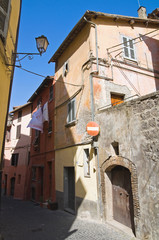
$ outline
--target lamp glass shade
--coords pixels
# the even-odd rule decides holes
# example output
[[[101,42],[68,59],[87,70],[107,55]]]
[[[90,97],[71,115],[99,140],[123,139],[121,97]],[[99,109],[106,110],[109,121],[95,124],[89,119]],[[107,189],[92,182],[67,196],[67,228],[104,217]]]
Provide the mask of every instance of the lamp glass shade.
[[[44,35],[41,36],[36,38],[36,45],[38,50],[40,54],[40,55],[45,52],[46,52],[47,48],[49,44],[48,40],[47,39]]]

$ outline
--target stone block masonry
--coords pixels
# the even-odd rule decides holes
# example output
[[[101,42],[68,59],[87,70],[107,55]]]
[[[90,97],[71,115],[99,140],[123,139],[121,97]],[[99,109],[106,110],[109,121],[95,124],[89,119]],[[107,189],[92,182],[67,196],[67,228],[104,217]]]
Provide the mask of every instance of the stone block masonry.
[[[118,165],[125,167],[131,172],[131,180],[133,200],[135,229],[136,235],[139,239],[147,239],[155,240],[159,239],[159,232],[158,228],[159,218],[159,143],[159,92],[155,92],[153,93],[121,104],[98,112],[96,116],[96,120],[100,126],[100,135],[98,139],[99,143],[100,160],[102,184],[102,195],[106,219],[108,214],[107,211],[107,204],[110,203],[109,195],[109,191],[107,191],[108,186],[105,175],[107,171]],[[119,153],[117,156],[113,147],[113,142],[118,143]],[[113,213],[109,214],[113,216]]]

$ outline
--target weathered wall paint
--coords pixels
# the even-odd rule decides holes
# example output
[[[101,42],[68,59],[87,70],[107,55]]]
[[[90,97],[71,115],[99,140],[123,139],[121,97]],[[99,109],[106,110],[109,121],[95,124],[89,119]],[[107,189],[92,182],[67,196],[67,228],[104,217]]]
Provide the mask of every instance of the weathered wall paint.
[[[3,42],[1,38],[0,39],[0,73],[1,71],[0,78],[0,98],[1,96],[0,105],[0,112],[1,110],[0,119],[0,154],[2,154],[2,150],[4,138],[4,134],[6,122],[7,118],[8,106],[10,99],[10,89],[12,82],[14,68],[10,66],[7,66],[7,64],[14,64],[13,59],[12,52],[16,52],[18,33],[18,28],[20,12],[21,4],[21,0],[12,0],[11,3],[11,7],[9,23],[8,31],[5,43]]]
[[[159,125],[158,121],[159,115],[159,92],[157,92],[138,99],[107,109],[98,113],[96,120],[99,124],[101,129],[99,138],[100,162],[101,170],[103,171],[102,178],[103,204],[107,206],[109,201],[109,197],[105,192],[105,172],[109,166],[113,167],[117,165],[121,165],[127,167],[130,171],[132,175],[132,186],[134,202],[134,207],[136,227],[136,234],[139,239],[150,239],[157,240],[159,236],[158,225],[159,220],[158,215],[158,198],[159,193],[158,189],[159,175],[158,173],[159,169],[158,159],[159,161],[158,141]],[[119,143],[119,156],[117,156],[113,150],[112,145],[114,141]],[[106,218],[108,218],[108,210],[105,210]],[[108,167],[104,167],[105,163]],[[109,162],[109,165],[106,163]]]

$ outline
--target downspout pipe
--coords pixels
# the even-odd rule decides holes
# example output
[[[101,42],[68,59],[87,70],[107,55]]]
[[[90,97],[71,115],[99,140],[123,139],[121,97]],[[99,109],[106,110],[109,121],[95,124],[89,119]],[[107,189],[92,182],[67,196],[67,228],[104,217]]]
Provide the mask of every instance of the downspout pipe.
[[[97,30],[97,25],[93,22],[86,19],[86,17],[84,17],[84,20],[89,23],[93,25],[94,25],[95,29],[95,40],[96,56],[96,69],[95,71],[91,71],[90,75],[89,79],[90,77],[90,93],[91,105],[91,109],[92,121],[94,121],[95,114],[94,105],[94,101],[93,86],[93,76],[92,76],[95,72],[97,75],[99,71],[99,67],[98,52],[98,45]]]
[[[98,53],[98,45],[97,30],[97,25],[93,22],[86,19],[86,17],[84,17],[84,20],[89,23],[93,25],[94,25],[95,29],[95,40],[96,54],[96,71],[90,72],[93,73],[98,73],[99,72],[99,68]]]
[[[95,40],[96,56],[96,69],[95,71],[91,71],[89,79],[90,81],[90,93],[91,105],[91,109],[92,121],[94,121],[95,117],[94,101],[93,84],[93,75],[94,73],[98,74],[99,73],[99,69],[98,52],[98,45],[97,30],[97,26],[94,22],[88,21],[84,16],[84,20],[89,23],[93,25],[94,25],[95,29]],[[96,151],[97,158],[98,174],[98,182],[99,198],[99,208],[101,219],[103,218],[103,212],[102,199],[101,182],[100,170],[99,155],[99,151],[98,144],[95,144],[95,142],[93,137],[93,144],[97,145],[93,147]],[[92,68],[92,63],[91,66]]]

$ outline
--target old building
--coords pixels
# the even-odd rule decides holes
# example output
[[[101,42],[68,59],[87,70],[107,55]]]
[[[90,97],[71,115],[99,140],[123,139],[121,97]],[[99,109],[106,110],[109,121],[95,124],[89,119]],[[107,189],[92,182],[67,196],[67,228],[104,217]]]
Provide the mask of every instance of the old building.
[[[28,194],[28,198],[34,201],[41,203],[45,202],[54,203],[55,201],[55,167],[54,144],[54,97],[55,99],[54,92],[54,77],[47,77],[38,88],[27,102],[32,102],[32,110],[33,114],[39,110],[44,113],[44,108],[47,106],[46,110],[48,111],[48,119],[42,120],[41,126],[40,128],[34,125],[31,130],[32,132],[31,144],[30,161],[30,166],[29,164],[30,171],[30,175],[28,178],[29,183]]]
[[[0,67],[1,71],[0,76],[0,107],[1,111],[0,118],[0,155],[1,157],[0,162],[2,161],[3,157],[3,156],[5,133],[7,121],[9,105],[11,90],[14,71],[15,55],[11,53],[16,52],[18,39],[19,26],[21,7],[21,0],[13,1],[15,0],[3,0],[1,1],[0,2],[0,34]],[[0,171],[1,169],[2,165],[0,163]]]
[[[26,128],[31,118],[31,103],[28,103],[22,106],[15,107],[13,111],[11,112],[12,116],[9,116],[8,121],[6,135],[5,143],[4,160],[3,166],[2,183],[2,190],[4,194],[8,196],[12,196],[17,199],[26,199],[27,187],[28,168],[29,164],[30,154],[30,141],[31,143],[30,129]]]
[[[56,92],[55,107],[55,155],[56,195],[59,206],[67,211],[88,217],[99,218],[105,221],[109,221],[125,230],[129,230],[139,238],[157,239],[158,234],[156,231],[157,215],[152,211],[158,207],[147,194],[152,190],[157,200],[156,190],[158,185],[147,185],[153,170],[154,164],[157,159],[157,151],[152,155],[152,144],[144,139],[150,135],[146,130],[148,116],[150,113],[142,112],[143,108],[148,100],[137,100],[142,96],[155,92],[159,89],[159,62],[158,58],[159,52],[158,19],[147,18],[145,7],[138,10],[139,17],[131,17],[87,11],[75,26],[49,61],[55,63]],[[93,137],[87,134],[86,126],[89,121],[96,121],[100,127],[100,135]],[[149,108],[154,107],[152,116],[156,114],[156,95],[151,97]],[[137,105],[142,116],[133,116],[132,108]],[[150,121],[152,126],[157,126],[157,119],[152,117]],[[140,118],[146,119],[141,123],[146,132],[141,134]],[[120,200],[123,206],[127,205],[127,209],[119,210]],[[146,146],[150,148],[146,154]],[[157,169],[154,177],[157,178]],[[131,106],[130,100],[134,101]],[[153,130],[155,135],[155,127]]]

